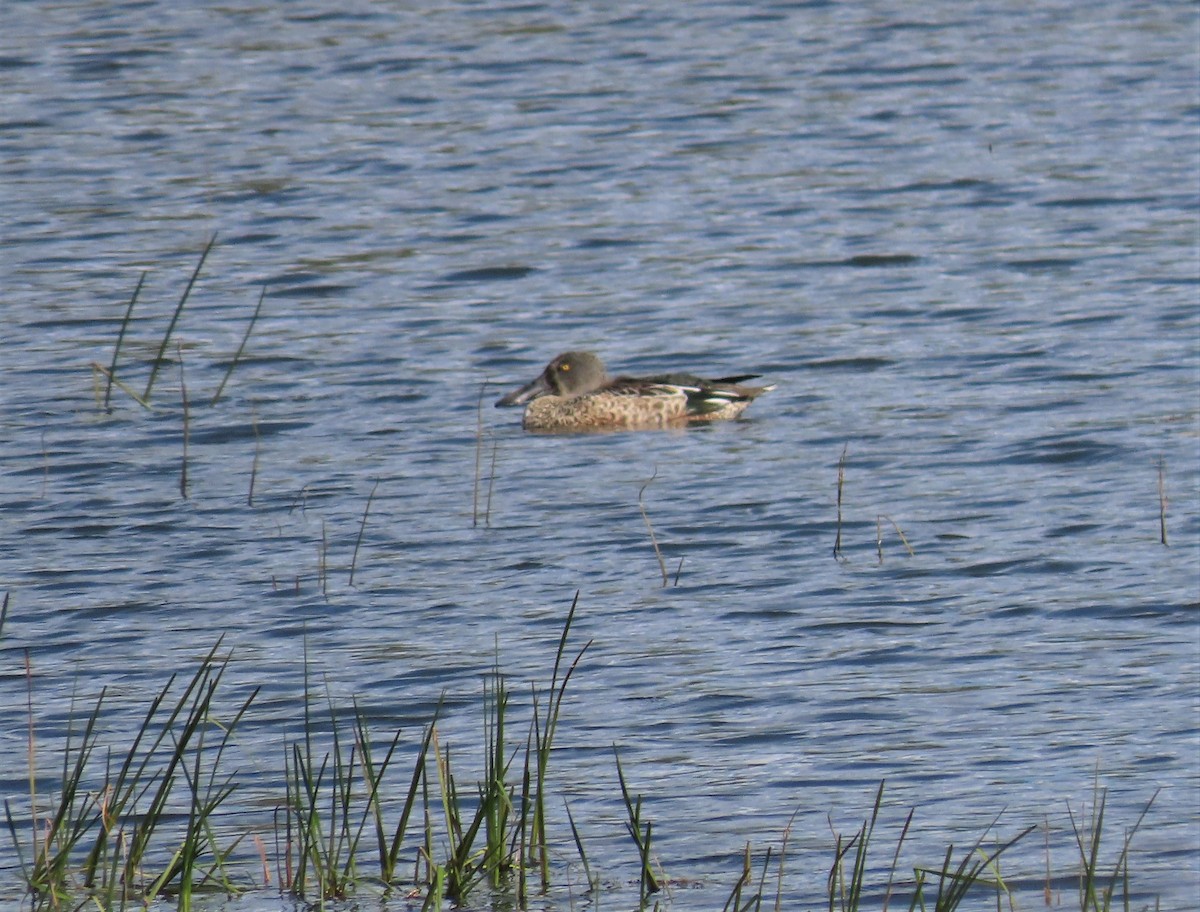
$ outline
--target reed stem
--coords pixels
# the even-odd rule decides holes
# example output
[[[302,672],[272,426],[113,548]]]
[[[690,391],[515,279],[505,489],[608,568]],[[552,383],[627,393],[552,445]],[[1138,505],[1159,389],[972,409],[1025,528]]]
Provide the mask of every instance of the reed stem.
[[[369,496],[365,506],[353,554],[348,583],[349,586],[353,587],[354,576],[356,571],[357,559],[364,534],[370,508],[380,481],[376,481]]]
[[[262,290],[255,310],[239,346],[230,364],[210,402],[210,407],[215,406],[219,400],[225,387],[233,372],[239,362],[247,343],[261,312],[265,298],[266,285]]]
[[[845,444],[838,462],[836,511],[836,532],[833,555],[837,560],[842,560],[842,526],[843,518],[842,514],[843,494],[845,475],[845,468],[848,444]]]
[[[668,571],[651,522],[644,504],[644,491],[657,478],[657,467],[655,466],[654,471],[650,479],[640,487],[638,495],[638,505],[649,534],[660,569],[662,580],[662,587],[666,588],[669,583]]]
[[[157,354],[152,365],[146,388],[141,398],[144,402],[149,403],[151,391],[164,357],[176,324],[202,268],[217,239],[216,233],[214,233],[202,253],[200,259],[187,284],[162,340]]]
[[[134,307],[145,282],[148,272],[143,270],[128,305],[119,330],[110,367],[107,373],[107,381],[103,405],[106,412],[111,412],[110,403],[111,390],[115,376],[120,349],[128,327]]]

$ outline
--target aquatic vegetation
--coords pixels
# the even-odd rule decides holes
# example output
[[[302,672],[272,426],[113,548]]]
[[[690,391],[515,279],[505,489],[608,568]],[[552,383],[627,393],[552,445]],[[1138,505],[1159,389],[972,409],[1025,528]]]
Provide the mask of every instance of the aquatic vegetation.
[[[25,882],[37,905],[56,907],[84,894],[106,909],[143,897],[175,895],[184,908],[197,888],[236,891],[225,862],[241,836],[220,843],[213,823],[218,809],[238,787],[232,776],[218,776],[221,759],[257,690],[230,711],[220,711],[214,700],[229,659],[216,657],[222,642],[217,641],[177,698],[170,699],[177,678],[173,675],[152,701],[131,744],[121,753],[100,746],[101,719],[108,693],[102,690],[78,735],[69,730],[61,758],[60,784],[56,795],[42,796],[36,772],[37,742],[30,722],[30,819],[25,840],[6,801],[6,819]],[[182,812],[173,797],[177,788],[186,791],[187,806]],[[27,659],[26,672],[32,689],[32,669]]]
[[[529,909],[531,893],[549,893],[566,845],[574,847],[595,903],[604,890],[568,804],[569,842],[547,826],[548,770],[568,684],[592,642],[568,650],[578,593],[563,624],[547,689],[530,688],[529,729],[514,742],[509,733],[513,697],[497,657],[483,688],[482,779],[464,789],[457,751],[439,732],[442,702],[425,727],[397,802],[389,784],[402,743],[400,730],[378,744],[356,700],[348,725],[329,694],[325,695],[327,723],[311,711],[318,704],[305,665],[303,733],[284,748],[279,800],[266,820],[246,821],[247,810],[229,806],[242,773],[224,769],[236,731],[252,708],[258,690],[229,702],[220,688],[231,659],[219,638],[179,691],[175,675],[154,696],[127,746],[104,744],[107,689],[68,732],[58,758],[60,773],[49,790],[39,776],[32,661],[25,659],[29,712],[30,803],[22,809],[5,802],[6,824],[33,910],[91,905],[105,910],[167,898],[186,911],[198,895],[220,896],[272,889],[309,905],[366,895],[419,900],[423,909],[470,905],[481,890],[508,908]],[[906,900],[909,909],[955,910],[983,890],[999,905],[1012,902],[1012,892],[1000,871],[998,858],[1035,829],[1031,825],[985,851],[997,819],[961,854],[949,845],[939,864],[913,867],[911,878],[901,872],[900,855],[912,825],[913,811],[905,819],[881,885],[868,857],[885,794],[881,782],[869,817],[849,836],[836,832],[826,891],[829,912],[889,907],[893,899]],[[1080,822],[1070,813],[1078,854],[1080,912],[1106,912],[1130,901],[1129,849],[1151,803],[1126,835],[1110,874],[1100,858],[1107,797],[1097,784],[1091,814]],[[656,854],[654,826],[614,747],[616,783],[631,839],[640,908],[673,906],[672,886],[688,882],[667,877]],[[758,912],[785,907],[784,865],[795,813],[778,848],[768,847],[757,868],[749,843],[723,912]],[[243,843],[253,843],[261,875],[251,859],[235,853]],[[0,607],[0,634],[8,607],[7,596]]]

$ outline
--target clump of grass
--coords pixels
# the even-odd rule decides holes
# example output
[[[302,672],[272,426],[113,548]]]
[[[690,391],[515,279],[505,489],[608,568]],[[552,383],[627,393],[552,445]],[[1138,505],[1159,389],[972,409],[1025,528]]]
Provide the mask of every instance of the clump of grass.
[[[1126,831],[1120,852],[1107,879],[1100,869],[1101,844],[1108,791],[1096,784],[1090,818],[1085,822],[1077,822],[1068,804],[1068,811],[1080,859],[1079,897],[1081,912],[1110,912],[1119,885],[1125,911],[1130,908],[1129,854],[1132,841],[1157,797],[1158,789],[1150,798],[1133,826]]]
[[[132,319],[133,312],[149,272],[143,271],[140,276],[127,306],[119,329],[111,360],[107,367],[95,362],[91,363],[97,401],[106,412],[112,412],[111,401],[112,390],[115,385],[145,409],[151,409],[151,394],[158,375],[163,365],[182,312],[189,299],[205,263],[217,241],[217,235],[213,234],[204,248],[179,300],[174,309],[167,327],[160,341],[144,390],[139,394],[118,377],[118,367],[122,346]],[[217,404],[234,371],[239,363],[263,308],[266,291],[264,287],[240,344],[209,403],[210,408]],[[105,380],[102,400],[98,380],[102,375]]]
[[[876,794],[872,812],[855,834],[848,839],[835,831],[835,856],[827,881],[827,893],[830,911],[851,912],[859,909],[868,869],[867,865],[868,849],[881,809],[885,782],[881,782]],[[884,905],[886,910],[900,851],[907,835],[912,816],[910,812],[898,840],[889,877]],[[852,850],[854,854],[854,861],[848,875],[845,866],[846,859]]]
[[[774,850],[768,846],[762,865],[762,869],[755,892],[743,901],[743,891],[753,883],[753,874],[751,848],[749,842],[744,850],[742,872],[723,908],[723,912],[761,912],[766,896],[766,883]],[[778,912],[782,909],[784,864],[792,826],[798,811],[796,811],[785,827],[776,865],[776,889],[773,909]]]
[[[353,745],[342,730],[331,702],[329,708],[331,747],[322,757],[315,747],[315,725],[306,713],[304,742],[292,745],[285,759],[286,797],[280,884],[286,891],[309,902],[347,898],[365,881],[377,881],[385,890],[409,885],[424,894],[424,908],[439,908],[445,900],[461,905],[483,882],[498,891],[514,882],[521,907],[527,895],[526,872],[531,868],[541,873],[543,890],[550,885],[549,850],[545,824],[546,774],[566,687],[589,643],[566,665],[566,648],[578,601],[577,592],[560,638],[545,708],[533,688],[533,710],[520,785],[509,780],[517,752],[509,753],[507,731],[511,694],[497,660],[484,689],[484,774],[473,793],[461,788],[453,748],[437,734],[437,713],[427,728],[408,785],[398,823],[389,825],[383,811],[383,779],[400,741],[398,731],[377,764],[366,720],[356,709]],[[419,806],[424,821],[412,877],[406,880],[399,858],[412,816]],[[378,858],[378,874],[368,874],[360,861],[366,853]],[[360,778],[367,791],[364,798],[356,784]]]
[[[107,695],[103,689],[77,738],[70,732],[62,757],[59,793],[50,797],[46,816],[38,810],[44,804],[37,781],[30,682],[30,815],[27,846],[7,801],[6,820],[26,883],[38,903],[56,907],[84,891],[103,907],[175,893],[185,908],[195,887],[214,885],[230,893],[238,892],[225,863],[236,842],[220,848],[211,823],[215,813],[237,787],[231,776],[218,778],[218,766],[237,726],[256,695],[257,689],[219,726],[214,698],[229,659],[217,659],[219,639],[177,699],[168,702],[176,677],[172,677],[152,701],[132,743],[114,769],[110,752],[99,751],[100,723]],[[174,791],[182,786],[188,793],[188,814],[181,830],[168,808]],[[103,752],[107,754],[99,787],[89,787]],[[205,744],[207,732],[215,726],[221,733],[215,747]]]
[[[916,887],[910,908],[927,908],[925,894],[928,876],[935,876],[937,888],[932,908],[938,912],[949,912],[958,908],[971,890],[977,886],[987,886],[996,890],[998,905],[1001,895],[1008,895],[1011,904],[1011,898],[1002,880],[998,877],[988,882],[984,876],[986,871],[995,869],[996,862],[1002,854],[1035,829],[1037,825],[1031,825],[990,853],[984,853],[982,846],[997,821],[993,821],[953,868],[954,845],[948,846],[940,868],[915,868]]]
[[[642,796],[631,797],[623,772],[618,751],[614,745],[614,755],[622,797],[624,801],[627,813],[626,829],[637,847],[639,856],[639,893],[641,906],[645,905],[651,895],[658,892],[662,887],[662,883],[654,871],[651,864],[653,837],[653,826],[651,821],[646,821],[643,830],[642,819]]]
[[[996,862],[1001,855],[1035,829],[1037,825],[1028,827],[990,853],[984,853],[982,846],[998,821],[994,820],[959,861],[954,865],[954,845],[948,847],[938,868],[914,867],[915,883],[909,906],[910,910],[931,908],[939,912],[949,912],[958,908],[969,892],[977,886],[987,886],[996,890],[998,904],[1002,895],[1008,895],[1008,891],[998,873],[993,881],[985,880],[984,875],[987,870],[997,871]],[[828,877],[828,907],[830,911],[857,912],[862,906],[868,871],[868,851],[881,810],[885,783],[881,781],[870,815],[855,834],[848,839],[835,832],[835,858]],[[910,811],[903,826],[892,857],[882,909],[886,912],[891,900],[901,850],[909,832],[914,814]],[[936,878],[936,893],[930,905],[925,894],[931,877]],[[855,856],[847,873],[846,861],[852,851]]]
[[[304,735],[284,750],[282,801],[276,812],[274,867],[282,891],[311,907],[354,897],[367,887],[439,910],[444,903],[486,905],[474,896],[489,889],[491,906],[528,910],[530,889],[551,887],[551,843],[547,823],[549,761],[568,685],[591,641],[571,656],[567,646],[580,596],[576,593],[558,643],[547,692],[532,688],[529,729],[510,745],[512,694],[497,659],[483,686],[483,776],[466,788],[456,749],[438,735],[441,701],[424,731],[399,802],[390,802],[386,787],[402,741],[399,730],[378,745],[356,700],[349,725],[326,692],[329,726],[317,722],[305,655]],[[6,801],[8,828],[35,908],[117,907],[172,896],[185,911],[198,890],[237,894],[247,882],[233,855],[243,837],[222,829],[221,812],[236,789],[235,775],[220,770],[232,736],[258,691],[223,713],[215,700],[229,658],[218,659],[219,639],[177,698],[172,677],[152,702],[130,746],[122,752],[100,744],[107,694],[103,691],[84,722],[69,726],[57,792],[47,796],[38,785],[31,663],[26,656],[30,780],[29,821],[20,823]],[[908,908],[949,912],[961,907],[971,890],[993,889],[997,907],[1015,902],[997,864],[1000,856],[1035,828],[1030,827],[988,852],[984,847],[997,820],[960,856],[951,844],[938,865],[912,867],[913,879],[904,882]],[[910,810],[893,851],[885,885],[873,882],[868,860],[885,793],[882,782],[863,826],[847,837],[837,832],[826,892],[829,912],[857,912],[882,891],[884,912],[893,900],[900,856],[914,817]],[[1105,793],[1097,789],[1090,817],[1071,819],[1080,860],[1080,912],[1112,912],[1121,899],[1129,910],[1131,842],[1155,798],[1127,833],[1114,865],[1102,870],[1101,836],[1105,822]],[[640,906],[671,905],[670,885],[654,855],[655,824],[645,815],[642,795],[632,793],[615,746],[614,755],[627,832],[636,846]],[[784,906],[784,864],[794,813],[778,850],[768,848],[758,867],[747,844],[724,912],[760,912],[769,904],[773,874],[775,912]],[[566,808],[571,836],[592,894],[600,888],[570,806]],[[260,839],[258,851],[267,883],[271,860]],[[7,595],[0,603],[0,634],[9,608]]]

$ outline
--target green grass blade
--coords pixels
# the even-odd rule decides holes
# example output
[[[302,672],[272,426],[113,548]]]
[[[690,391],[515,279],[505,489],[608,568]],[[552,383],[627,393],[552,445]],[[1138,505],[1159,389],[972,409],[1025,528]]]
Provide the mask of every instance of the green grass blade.
[[[103,403],[103,407],[106,412],[111,411],[110,405],[111,391],[116,375],[119,354],[133,310],[145,282],[148,272],[142,271],[123,318],[115,345],[110,366],[107,372],[107,381]]]
[[[210,407],[215,406],[219,400],[227,383],[240,360],[249,338],[260,315],[265,298],[266,288],[264,284],[254,313],[238,348],[228,368],[210,402]]]
[[[204,264],[217,239],[218,234],[214,233],[203,251],[192,275],[187,284],[162,340],[157,354],[151,367],[151,372],[144,392],[141,399],[149,403],[151,391],[178,320]]]

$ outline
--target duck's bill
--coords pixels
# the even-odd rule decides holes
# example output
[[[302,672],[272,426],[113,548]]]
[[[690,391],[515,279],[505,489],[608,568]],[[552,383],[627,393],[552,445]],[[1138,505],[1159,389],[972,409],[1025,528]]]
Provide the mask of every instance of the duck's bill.
[[[495,403],[495,407],[515,406],[524,404],[537,397],[548,393],[552,391],[545,379],[544,374],[528,384],[504,396]]]

